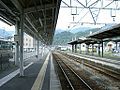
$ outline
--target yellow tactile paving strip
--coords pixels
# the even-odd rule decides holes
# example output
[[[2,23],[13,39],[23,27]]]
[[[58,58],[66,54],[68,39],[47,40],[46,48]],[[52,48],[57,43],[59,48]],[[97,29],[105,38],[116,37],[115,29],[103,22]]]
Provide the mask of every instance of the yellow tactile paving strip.
[[[31,89],[32,90],[41,90],[42,88],[42,86],[44,79],[47,67],[49,59],[50,53],[49,53],[40,71]]]

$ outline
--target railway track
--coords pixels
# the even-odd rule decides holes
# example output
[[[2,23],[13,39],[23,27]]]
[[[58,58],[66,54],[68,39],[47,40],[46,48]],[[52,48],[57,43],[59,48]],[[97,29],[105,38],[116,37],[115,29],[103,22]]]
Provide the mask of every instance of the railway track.
[[[66,56],[66,57],[75,61],[79,63],[84,64],[85,66],[92,68],[92,69],[96,70],[96,71],[111,77],[115,79],[120,80],[120,77],[119,76],[120,76],[120,73],[119,73],[115,71],[105,67],[104,67],[104,65],[100,65],[93,62],[90,62],[85,60],[83,61],[83,60],[80,60],[80,58],[77,57],[71,56],[70,55],[64,55],[64,56]],[[63,55],[63,54],[62,54]]]
[[[57,63],[60,69],[59,72],[60,72],[64,75],[62,75],[62,79],[60,79],[62,86],[62,90],[93,90],[81,77],[77,75],[75,71],[64,62],[57,54],[53,54],[53,56]],[[61,78],[60,76],[59,78]]]

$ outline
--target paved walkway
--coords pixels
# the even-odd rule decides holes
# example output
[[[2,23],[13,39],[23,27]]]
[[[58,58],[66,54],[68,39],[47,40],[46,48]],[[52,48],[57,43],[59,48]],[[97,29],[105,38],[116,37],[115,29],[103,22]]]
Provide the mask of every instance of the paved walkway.
[[[18,76],[16,76],[12,79],[0,87],[0,90],[31,90],[31,88],[35,80],[40,69],[41,68],[44,61],[44,60],[39,61],[41,60],[34,62],[34,64],[33,64],[25,70],[25,76],[23,77],[19,77],[19,74],[16,75]]]
[[[68,53],[66,54],[70,55],[84,59],[91,61],[97,63],[95,64],[99,63],[103,65],[104,65],[114,68],[118,70],[120,70],[120,65],[119,61],[115,60],[109,59],[98,57],[93,56],[85,55],[74,53]]]
[[[38,60],[34,57],[35,58],[32,58],[25,63],[29,63],[29,65],[25,67],[26,69],[24,70],[25,74],[25,76],[23,77],[19,77],[19,70],[17,70],[3,78],[0,79],[0,90],[61,90],[60,83],[54,70],[54,67],[52,61],[49,61],[53,58],[51,58],[51,54],[45,54],[44,56],[43,54],[43,59]]]

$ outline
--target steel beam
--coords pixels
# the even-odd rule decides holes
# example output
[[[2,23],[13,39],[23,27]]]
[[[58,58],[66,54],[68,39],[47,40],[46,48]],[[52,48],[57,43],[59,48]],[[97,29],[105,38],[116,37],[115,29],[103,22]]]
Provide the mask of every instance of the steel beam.
[[[76,0],[78,3],[84,7],[86,7],[86,6],[82,4],[79,0]]]
[[[1,17],[0,16],[0,20],[9,25],[11,26],[14,25],[5,19]]]
[[[90,7],[95,4],[99,1],[101,0],[98,0],[96,1],[87,7]]]
[[[36,34],[36,33],[32,31],[30,27],[28,27],[24,22],[24,26],[34,35],[36,39],[40,39],[39,38]],[[33,36],[32,35],[32,37],[33,37]]]
[[[96,21],[94,17],[90,8],[89,9],[89,10],[94,22],[96,25]]]
[[[7,6],[0,0],[0,4],[8,11],[10,12],[8,13],[10,13],[14,16],[16,16],[12,11],[9,7],[8,9],[8,6]]]
[[[0,12],[0,16],[2,17],[1,20],[3,17],[3,21],[4,21],[7,20],[6,21],[11,23],[8,25],[13,25],[11,24],[15,25],[15,23],[13,19],[12,21],[9,17],[8,19],[8,15],[7,17],[4,13]],[[5,20],[4,20],[4,19],[5,19]]]
[[[50,9],[55,8],[55,5],[53,4],[49,4],[47,5],[43,6],[45,5],[36,6],[39,12],[40,11]],[[27,13],[36,12],[36,11],[35,7],[29,7],[31,8],[26,8],[24,11],[24,13]]]
[[[22,8],[23,9],[18,0],[11,0],[11,1],[17,9],[21,12],[22,12]]]
[[[43,39],[44,40],[41,35],[40,35],[38,31],[35,27],[30,19],[26,13],[26,19],[28,22],[32,27],[37,35],[38,37],[39,35],[40,39]]]
[[[26,13],[26,19],[35,31],[37,34],[38,32],[38,31],[32,23],[30,19]]]
[[[86,7],[78,6],[77,8],[80,9],[78,8],[82,9],[85,8],[86,9],[90,9],[88,8],[93,9],[99,9],[108,10],[112,10],[110,9],[115,10],[120,10],[120,8],[112,8],[100,7]],[[62,8],[70,8],[70,7],[64,6],[59,6]],[[77,7],[75,6],[71,6],[72,7],[71,8],[75,8]]]

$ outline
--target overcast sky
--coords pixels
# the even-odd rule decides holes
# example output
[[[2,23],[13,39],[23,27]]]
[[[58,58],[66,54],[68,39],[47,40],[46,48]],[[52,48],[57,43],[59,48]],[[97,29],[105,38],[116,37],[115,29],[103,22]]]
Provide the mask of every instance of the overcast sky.
[[[73,15],[71,15],[71,9],[73,14],[74,13],[76,12],[76,9],[67,8],[63,8],[61,7],[59,13],[57,24],[56,30],[57,29],[61,29],[68,30],[72,28],[74,25],[75,27],[73,28],[82,27],[100,27],[104,25],[97,25],[85,24],[83,23],[81,26],[81,23],[76,24],[73,22],[86,22],[94,23],[94,21],[93,21],[91,13],[90,13],[89,9],[83,9],[82,11],[82,8],[77,8],[77,14],[79,14],[74,16],[74,21],[73,20]],[[115,10],[112,14],[111,11],[112,10],[100,10],[97,21],[97,23],[120,23],[120,10],[116,11]],[[115,8],[116,4],[118,8],[119,6],[120,8],[120,1],[117,1],[117,3],[115,2],[108,6],[107,8]],[[72,0],[72,5],[74,6],[83,7],[77,2],[76,2],[77,0]],[[103,6],[103,7],[105,6],[113,0],[102,0],[104,1]],[[70,5],[70,1],[69,3],[70,0],[63,0],[66,4]],[[83,5],[85,5],[85,1],[87,0],[79,0]],[[98,0],[89,0],[91,1],[88,5],[88,6],[94,2]],[[99,3],[94,6],[96,7],[100,7],[101,5],[100,1]],[[113,21],[113,17],[111,17],[111,13],[113,16],[115,13],[115,21]],[[66,5],[62,2],[61,1],[61,6],[66,6],[68,5]],[[93,12],[96,10],[92,10]],[[96,13],[98,13],[97,11]],[[69,29],[68,27],[69,25]]]
[[[0,22],[0,29],[5,29],[7,31],[14,31],[15,29],[14,25],[12,26],[9,25],[1,21]]]

